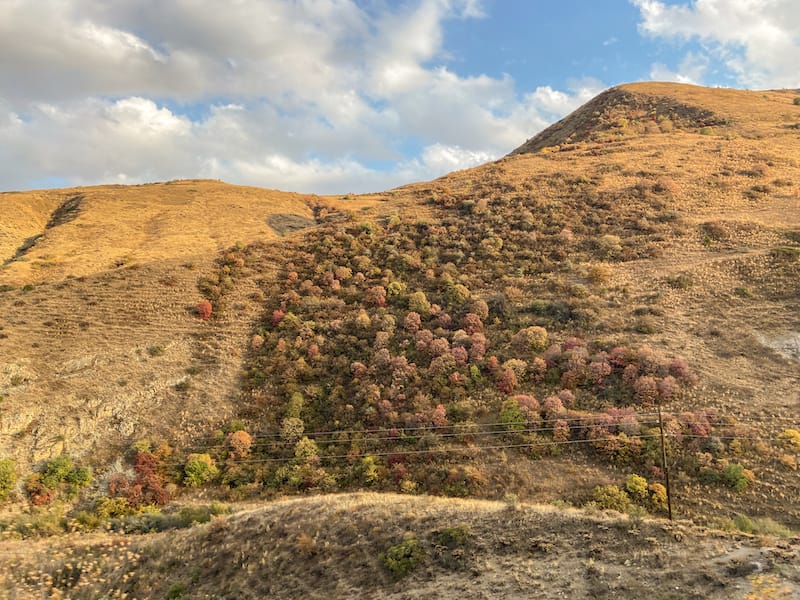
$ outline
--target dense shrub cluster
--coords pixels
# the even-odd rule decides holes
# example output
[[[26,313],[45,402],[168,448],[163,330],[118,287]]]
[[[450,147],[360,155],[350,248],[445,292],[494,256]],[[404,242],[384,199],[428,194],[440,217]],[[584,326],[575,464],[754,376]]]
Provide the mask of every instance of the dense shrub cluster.
[[[648,346],[610,346],[589,342],[582,329],[593,320],[579,305],[536,299],[553,292],[536,277],[554,271],[569,252],[587,259],[600,249],[606,259],[626,260],[624,237],[610,233],[599,242],[580,242],[581,225],[548,218],[544,206],[538,212],[522,197],[503,206],[494,220],[490,201],[472,205],[435,199],[443,212],[439,222],[393,217],[384,223],[340,221],[309,233],[302,246],[292,250],[275,286],[265,289],[265,318],[251,341],[244,415],[262,433],[257,443],[227,437],[209,457],[228,487],[269,486],[284,489],[379,487],[457,495],[481,494],[488,477],[472,460],[487,446],[510,444],[536,455],[560,452],[564,443],[578,443],[602,459],[651,471],[658,477],[660,460],[653,406],[674,400],[696,381],[684,359],[663,356]],[[681,459],[690,473],[699,477],[713,432],[724,425],[710,412],[665,415],[672,458]],[[480,220],[463,219],[464,211],[485,210]],[[525,273],[507,273],[509,264],[524,264]],[[520,213],[504,210],[517,202],[528,207]]]
[[[359,223],[353,215],[324,214],[328,222],[305,235],[302,244],[288,247],[276,284],[264,284],[264,318],[251,338],[242,414],[259,438],[241,431],[218,439],[207,460],[195,462],[179,476],[186,486],[216,478],[230,488],[283,490],[377,488],[459,495],[484,494],[490,477],[481,465],[486,448],[508,445],[532,456],[555,454],[568,447],[660,477],[660,452],[653,406],[676,401],[695,382],[690,368],[682,358],[664,356],[645,345],[611,345],[589,341],[603,317],[603,300],[592,294],[609,283],[614,271],[609,264],[655,253],[661,236],[674,221],[652,219],[652,209],[671,193],[669,186],[647,180],[616,195],[598,191],[597,182],[587,178],[568,179],[557,173],[514,189],[491,177],[454,192],[442,184],[430,191],[431,218],[397,216]],[[737,441],[729,436],[731,424],[708,412],[665,415],[670,457],[692,476],[719,465]],[[233,249],[224,256],[219,274],[200,283],[204,294],[218,306],[239,271],[258,268],[258,245]],[[586,283],[567,283],[562,273],[584,263],[587,267],[575,271]],[[539,199],[532,192],[540,184],[562,196]],[[626,213],[613,208],[625,196]],[[716,445],[716,436],[734,440]],[[198,479],[193,469],[204,467]]]
[[[42,464],[39,470],[28,477],[25,482],[25,489],[33,505],[45,505],[60,497],[71,498],[75,496],[80,489],[90,484],[92,480],[92,471],[87,467],[78,467],[74,465],[72,458],[66,455],[61,455]]]

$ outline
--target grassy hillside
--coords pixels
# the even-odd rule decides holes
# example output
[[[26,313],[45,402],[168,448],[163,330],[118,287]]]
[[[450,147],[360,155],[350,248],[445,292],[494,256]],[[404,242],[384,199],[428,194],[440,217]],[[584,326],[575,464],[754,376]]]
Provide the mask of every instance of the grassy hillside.
[[[632,520],[614,513],[589,513],[545,507],[468,500],[361,494],[329,496],[276,502],[186,530],[142,536],[93,535],[88,537],[51,539],[44,543],[1,542],[0,590],[17,598],[61,597],[192,598],[451,598],[456,596],[506,598],[598,598],[789,599],[800,591],[798,546],[745,536],[710,532],[688,525]]]
[[[371,490],[421,496],[419,500],[387,500],[387,505],[427,507],[430,495],[614,508],[634,516],[666,514],[656,405],[662,407],[676,514],[699,523],[791,536],[800,526],[798,343],[800,339],[800,109],[795,92],[746,92],[664,84],[635,84],[610,90],[495,163],[375,195],[335,197],[303,196],[203,181],[4,194],[0,312],[0,456],[0,493],[16,511],[0,524],[12,538],[70,526],[90,530],[106,523],[134,530],[146,507],[201,497],[256,502],[276,496]]]

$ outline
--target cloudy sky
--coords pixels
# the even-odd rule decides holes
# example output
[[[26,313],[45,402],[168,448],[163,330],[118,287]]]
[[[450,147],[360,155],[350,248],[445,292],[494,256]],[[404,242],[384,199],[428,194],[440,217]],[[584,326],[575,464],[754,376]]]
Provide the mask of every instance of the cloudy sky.
[[[757,89],[800,86],[800,2],[794,0],[211,0],[0,0],[0,191],[99,183],[131,183],[201,177],[303,192],[330,193],[376,191],[498,158],[608,86],[628,81],[655,79]]]

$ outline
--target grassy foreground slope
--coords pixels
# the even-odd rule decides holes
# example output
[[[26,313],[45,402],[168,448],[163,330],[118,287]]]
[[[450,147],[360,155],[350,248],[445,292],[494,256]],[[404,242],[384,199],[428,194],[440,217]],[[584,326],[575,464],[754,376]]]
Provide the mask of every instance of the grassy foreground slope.
[[[180,532],[121,537],[106,535],[53,539],[43,542],[0,542],[0,592],[11,598],[281,598],[574,598],[789,599],[800,593],[800,556],[797,545],[710,532],[686,524],[630,520],[613,513],[588,513],[546,507],[482,501],[370,494],[324,496],[275,502]]]

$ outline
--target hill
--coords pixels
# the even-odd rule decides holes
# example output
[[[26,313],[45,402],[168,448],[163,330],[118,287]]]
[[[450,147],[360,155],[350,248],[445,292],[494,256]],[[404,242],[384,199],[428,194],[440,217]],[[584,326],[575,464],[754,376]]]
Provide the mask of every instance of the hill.
[[[285,500],[245,511],[185,530],[140,536],[98,535],[31,543],[0,542],[4,557],[0,572],[0,589],[19,599],[61,594],[65,597],[193,598],[315,598],[338,597],[385,598],[450,598],[459,596],[507,598],[639,598],[651,595],[661,598],[790,598],[800,590],[798,546],[703,530],[689,525],[630,520],[615,513],[595,513],[484,501],[367,494]]]
[[[675,512],[699,524],[789,535],[800,526],[798,353],[800,282],[800,108],[795,91],[747,92],[667,84],[631,84],[610,90],[497,162],[379,194],[337,197],[305,196],[203,181],[1,194],[4,267],[0,275],[0,453],[17,477],[6,489],[14,513],[0,524],[10,536],[31,536],[50,527],[42,509],[65,528],[136,522],[148,505],[190,501],[198,493],[220,500],[259,502],[278,496],[371,490],[421,496],[416,500],[387,500],[387,504],[427,506],[432,495],[612,508],[634,515],[666,516],[665,477],[655,405],[662,409]]]

